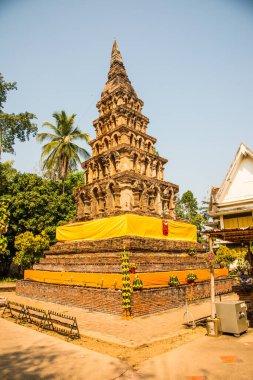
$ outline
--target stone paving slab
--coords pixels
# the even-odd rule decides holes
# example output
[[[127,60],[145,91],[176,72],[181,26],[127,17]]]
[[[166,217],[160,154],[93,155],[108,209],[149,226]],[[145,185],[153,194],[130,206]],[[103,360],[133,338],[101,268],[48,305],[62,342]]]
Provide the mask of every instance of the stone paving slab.
[[[80,308],[40,301],[24,297],[18,296],[12,291],[7,298],[13,301],[40,308],[47,310],[51,310],[76,317],[81,335],[88,336],[108,342],[126,346],[131,348],[157,341],[166,339],[179,334],[183,334],[187,331],[182,324],[184,321],[185,308],[172,309],[170,311],[152,315],[137,317],[127,320],[118,316],[95,312],[90,312]],[[189,310],[195,319],[210,315],[210,301],[207,300],[198,304],[193,304],[189,306]],[[223,295],[221,300],[230,299],[238,299],[237,294]]]

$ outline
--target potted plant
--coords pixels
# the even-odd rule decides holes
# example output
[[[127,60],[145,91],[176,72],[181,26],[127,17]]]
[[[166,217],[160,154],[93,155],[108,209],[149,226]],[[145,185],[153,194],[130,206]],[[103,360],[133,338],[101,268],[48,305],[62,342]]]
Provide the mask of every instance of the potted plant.
[[[237,261],[237,267],[238,273],[240,276],[241,277],[248,277],[251,273],[251,266],[249,262],[245,259],[243,258],[239,258]]]
[[[198,278],[196,274],[191,272],[187,274],[186,279],[187,283],[191,284],[194,283],[195,283],[195,282]]]
[[[140,279],[138,275],[137,276],[136,274],[135,279],[132,284],[133,288],[133,290],[142,290],[143,288],[143,283],[141,279]]]
[[[136,269],[137,269],[137,265],[133,262],[130,262],[129,266],[130,272],[131,273],[135,273]]]
[[[197,253],[195,248],[190,248],[188,252],[188,255],[191,256],[195,256],[196,254]]]
[[[169,279],[169,286],[174,287],[176,287],[180,285],[180,282],[177,276],[175,275],[171,275]]]

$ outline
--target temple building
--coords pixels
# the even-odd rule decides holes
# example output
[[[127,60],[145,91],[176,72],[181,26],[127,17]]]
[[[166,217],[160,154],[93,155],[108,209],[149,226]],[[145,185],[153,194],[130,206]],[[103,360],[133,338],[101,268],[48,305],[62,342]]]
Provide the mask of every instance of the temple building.
[[[77,209],[76,221],[57,228],[56,236],[57,241],[31,269],[25,271],[24,279],[17,282],[17,294],[42,300],[81,307],[91,310],[122,315],[122,308],[126,307],[130,308],[132,317],[159,312],[183,305],[188,301],[209,297],[210,291],[210,272],[205,259],[205,248],[197,242],[197,232],[195,226],[177,219],[175,212],[175,195],[179,189],[177,185],[164,180],[164,166],[168,161],[158,155],[155,148],[156,139],[147,134],[148,118],[142,114],[143,101],[139,99],[127,75],[119,49],[115,40],[112,50],[108,78],[97,106],[100,115],[93,123],[96,133],[95,139],[91,141],[92,157],[82,164],[84,172],[84,184],[75,190]],[[216,293],[229,293],[233,285],[227,277],[227,268],[215,268]],[[192,274],[199,279],[195,287],[188,285],[187,276]],[[137,271],[137,279],[129,269],[131,264]],[[172,286],[172,278],[177,278],[177,287]]]
[[[213,218],[212,229],[203,232],[219,245],[224,244],[232,248],[241,249],[242,247],[247,249],[246,258],[252,269],[253,265],[253,252],[252,248],[253,238],[253,151],[244,144],[240,144],[222,183],[220,187],[212,187],[211,191],[210,200],[209,215]],[[232,288],[233,292],[237,293],[240,300],[244,302],[247,306],[247,315],[250,327],[253,327],[253,286],[251,278],[249,282],[243,282],[237,281]]]
[[[232,247],[248,246],[248,251],[247,258],[251,265],[253,264],[252,248],[253,236],[253,151],[244,144],[240,144],[222,183],[220,187],[212,187],[210,198],[209,214],[214,221],[210,224],[214,229],[204,232],[215,240],[219,244],[228,244]]]
[[[142,114],[143,101],[139,99],[129,79],[123,63],[121,54],[115,40],[112,50],[108,79],[102,92],[100,101],[96,104],[100,115],[93,123],[96,133],[96,138],[89,143],[92,149],[92,157],[83,163],[85,185],[76,190],[77,212],[77,220],[85,220],[129,213],[134,214],[156,216],[164,218],[175,219],[174,196],[178,191],[178,186],[164,181],[164,166],[168,160],[159,156],[154,147],[157,139],[147,134],[148,118]]]
[[[211,189],[210,204],[210,209],[209,214],[214,220],[215,225],[222,229],[236,228],[253,226],[253,151],[243,144],[241,144],[238,149],[222,184],[221,187],[214,187]]]

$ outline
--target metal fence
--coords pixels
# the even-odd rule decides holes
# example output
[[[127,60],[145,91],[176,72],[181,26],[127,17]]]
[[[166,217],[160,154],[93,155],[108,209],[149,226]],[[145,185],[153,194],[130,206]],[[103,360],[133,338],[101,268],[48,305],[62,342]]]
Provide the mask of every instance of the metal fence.
[[[23,323],[25,322],[37,325],[39,328],[48,330],[53,331],[60,334],[68,337],[74,339],[80,338],[79,328],[78,327],[76,317],[69,316],[64,314],[49,310],[48,311],[34,307],[11,301],[7,301],[7,302],[2,313],[2,317],[8,316],[13,318],[19,323]]]

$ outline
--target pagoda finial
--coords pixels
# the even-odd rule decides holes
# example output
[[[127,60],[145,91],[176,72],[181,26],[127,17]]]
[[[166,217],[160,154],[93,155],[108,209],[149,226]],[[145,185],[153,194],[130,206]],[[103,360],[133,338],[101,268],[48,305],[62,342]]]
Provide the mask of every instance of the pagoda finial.
[[[112,66],[113,63],[117,62],[123,64],[123,60],[120,52],[118,48],[118,45],[116,39],[114,39],[114,41],[111,54],[111,58],[110,65]]]
[[[101,94],[101,97],[107,96],[109,92],[110,92],[114,91],[116,87],[126,88],[124,89],[129,92],[130,92],[136,96],[137,96],[133,88],[126,72],[121,54],[119,50],[118,45],[116,39],[114,39],[111,55],[110,64],[110,68],[108,74],[108,81],[107,81],[103,90]]]
[[[114,41],[112,50],[115,50],[113,49],[118,50],[118,46],[116,38],[114,38]]]

